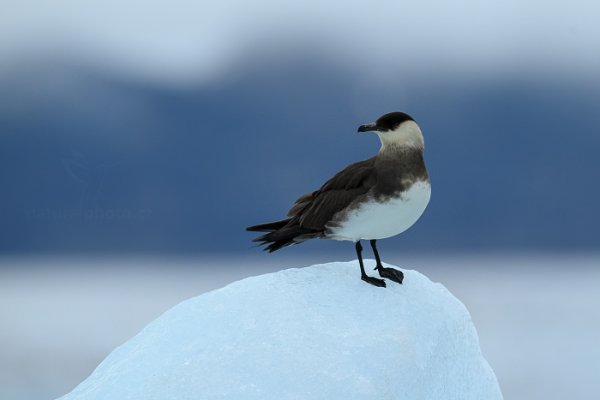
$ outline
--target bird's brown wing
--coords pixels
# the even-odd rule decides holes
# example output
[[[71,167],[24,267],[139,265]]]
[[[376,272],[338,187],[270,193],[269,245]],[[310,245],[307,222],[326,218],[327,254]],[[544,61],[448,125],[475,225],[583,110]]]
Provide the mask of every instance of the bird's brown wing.
[[[335,214],[348,206],[357,197],[366,193],[376,183],[376,175],[374,167],[375,158],[371,158],[366,160],[352,164],[341,171],[329,180],[318,190],[300,197],[289,211],[288,216],[298,221],[301,226],[307,228],[321,231],[325,229],[326,224],[331,221]]]

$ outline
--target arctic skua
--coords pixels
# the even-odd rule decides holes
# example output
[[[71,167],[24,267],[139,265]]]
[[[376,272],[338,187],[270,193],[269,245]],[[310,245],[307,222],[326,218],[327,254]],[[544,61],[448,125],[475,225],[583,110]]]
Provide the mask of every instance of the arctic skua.
[[[360,267],[362,280],[376,286],[386,287],[385,280],[367,275],[363,264],[361,240],[369,240],[376,260],[376,269],[380,276],[401,284],[404,277],[401,271],[383,266],[376,245],[377,240],[392,237],[405,231],[417,221],[425,210],[430,200],[431,186],[424,160],[424,142],[421,129],[412,117],[402,112],[392,112],[382,116],[373,123],[359,126],[358,132],[375,132],[379,137],[382,147],[374,157],[350,165],[331,178],[319,189],[300,197],[289,211],[286,219],[248,227],[247,231],[267,232],[253,240],[266,246],[265,250],[270,252],[314,238],[354,241]]]

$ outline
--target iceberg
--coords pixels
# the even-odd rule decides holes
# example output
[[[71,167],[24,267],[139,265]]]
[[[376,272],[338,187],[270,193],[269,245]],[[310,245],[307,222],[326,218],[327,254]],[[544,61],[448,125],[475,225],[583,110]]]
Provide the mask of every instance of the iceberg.
[[[387,288],[376,287],[361,281],[358,263],[351,260],[291,269],[244,279],[183,302],[156,319],[134,337],[113,351],[88,378],[61,400],[166,400],[229,399],[233,400],[384,399],[403,399],[488,400],[503,399],[494,373],[482,355],[476,331],[467,308],[441,284],[432,282],[418,271],[404,270],[404,285],[388,282]],[[375,262],[366,260],[366,268]]]

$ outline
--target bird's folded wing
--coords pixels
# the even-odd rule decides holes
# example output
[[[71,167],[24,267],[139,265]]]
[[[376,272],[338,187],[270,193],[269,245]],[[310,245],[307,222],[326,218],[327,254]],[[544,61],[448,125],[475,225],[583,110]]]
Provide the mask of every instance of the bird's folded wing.
[[[330,179],[318,190],[300,197],[289,211],[287,216],[296,219],[302,227],[317,230],[324,230],[327,223],[331,221],[336,213],[346,208],[358,197],[368,192],[374,185],[376,181],[376,175],[374,167],[375,158],[371,158],[350,165]]]

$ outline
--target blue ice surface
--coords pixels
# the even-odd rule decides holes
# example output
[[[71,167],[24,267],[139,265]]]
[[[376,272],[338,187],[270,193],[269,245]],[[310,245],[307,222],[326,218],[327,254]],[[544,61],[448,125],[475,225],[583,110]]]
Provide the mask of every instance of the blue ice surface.
[[[113,351],[88,378],[62,399],[66,400],[117,399],[365,399],[501,399],[502,395],[494,373],[481,354],[477,333],[465,306],[443,286],[412,270],[405,270],[404,285],[388,282],[387,288],[372,287],[359,279],[357,261],[331,263],[287,270],[244,279],[181,303],[151,323],[137,335]]]

